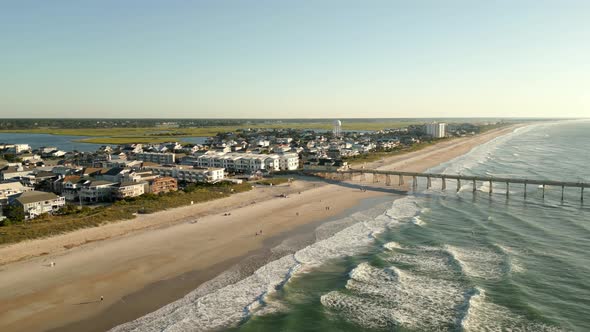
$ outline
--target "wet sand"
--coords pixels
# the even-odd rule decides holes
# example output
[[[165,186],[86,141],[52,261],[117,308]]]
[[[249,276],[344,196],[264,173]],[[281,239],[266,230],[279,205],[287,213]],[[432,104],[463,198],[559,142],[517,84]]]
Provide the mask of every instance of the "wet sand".
[[[184,295],[199,285],[249,257],[260,257],[273,246],[266,240],[285,238],[305,233],[310,234],[314,226],[302,231],[305,225],[316,225],[324,220],[338,216],[367,198],[389,196],[394,188],[368,184],[364,185],[371,190],[360,192],[358,184],[348,183],[323,185],[316,181],[298,180],[291,186],[262,189],[258,192],[239,194],[222,200],[166,211],[134,220],[107,225],[105,229],[89,229],[42,240],[38,240],[0,248],[0,258],[11,263],[3,265],[0,271],[0,329],[12,331],[38,331],[54,329],[62,331],[101,331],[152,311]],[[505,128],[474,137],[449,140],[416,152],[394,157],[367,166],[417,171],[424,170],[465,153],[476,146],[512,130]],[[255,266],[273,257],[253,259],[258,263],[245,265]],[[275,198],[280,192],[291,192],[288,198]],[[77,243],[71,250],[64,250],[64,244]],[[264,236],[253,235],[261,228]],[[46,266],[52,261],[57,262],[55,267]],[[197,223],[190,223],[196,216],[200,216]],[[231,211],[231,216],[222,216],[225,211]],[[102,241],[90,241],[102,237],[107,239]],[[254,196],[257,203],[251,204]]]

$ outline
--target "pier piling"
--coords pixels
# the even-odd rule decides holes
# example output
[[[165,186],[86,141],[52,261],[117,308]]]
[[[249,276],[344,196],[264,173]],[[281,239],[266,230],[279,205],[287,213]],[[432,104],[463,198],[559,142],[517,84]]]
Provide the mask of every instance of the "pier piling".
[[[400,186],[404,185],[404,182],[403,175],[399,175],[399,184]]]
[[[562,185],[561,198],[562,203],[564,199],[564,188],[566,187]]]
[[[493,189],[492,182],[490,179],[489,184],[489,194],[491,195],[493,193]]]
[[[476,181],[477,180],[473,180],[472,183],[472,188],[473,186],[472,190],[474,194],[475,194],[477,190]]]
[[[509,197],[509,189],[510,183],[508,182],[506,182],[506,196]]]
[[[413,176],[413,182],[412,186],[414,191],[416,191],[418,187],[417,177],[415,176]]]
[[[443,191],[446,190],[446,178],[444,177],[442,177],[442,183],[441,188]]]
[[[456,191],[459,192],[461,187],[461,180],[459,179],[457,179],[457,186]]]

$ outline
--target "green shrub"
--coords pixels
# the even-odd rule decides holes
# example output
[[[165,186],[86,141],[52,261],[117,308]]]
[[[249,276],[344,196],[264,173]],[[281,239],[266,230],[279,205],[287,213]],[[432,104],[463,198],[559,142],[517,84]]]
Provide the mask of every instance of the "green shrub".
[[[72,204],[67,204],[60,215],[49,215],[23,223],[16,223],[11,219],[0,224],[0,244],[12,243],[64,233],[83,228],[99,226],[106,223],[122,220],[135,218],[135,213],[151,213],[177,207],[188,205],[192,202],[199,203],[229,196],[233,193],[245,192],[251,189],[250,184],[246,183],[241,184],[221,183],[210,185],[194,185],[190,192],[177,191],[157,195],[147,194],[138,197],[117,201],[112,206],[91,208],[85,206],[80,208]],[[24,213],[21,208],[22,220],[24,220]]]

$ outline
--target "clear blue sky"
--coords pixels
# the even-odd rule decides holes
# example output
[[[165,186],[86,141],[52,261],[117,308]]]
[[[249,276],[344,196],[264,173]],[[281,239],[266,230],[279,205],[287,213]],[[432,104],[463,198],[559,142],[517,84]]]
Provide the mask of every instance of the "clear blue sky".
[[[590,117],[590,0],[480,0],[330,1],[324,0],[274,1],[86,0],[7,0],[0,2],[0,117],[274,117],[466,117],[479,116]]]

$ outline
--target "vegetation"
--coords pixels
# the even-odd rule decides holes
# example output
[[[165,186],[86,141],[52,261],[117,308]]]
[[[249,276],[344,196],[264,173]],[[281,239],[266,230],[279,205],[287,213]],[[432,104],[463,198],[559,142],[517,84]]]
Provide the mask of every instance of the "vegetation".
[[[76,140],[76,142],[88,143],[101,144],[107,144],[118,145],[136,143],[161,143],[173,141],[180,141],[182,144],[182,137],[168,136],[164,137],[134,136],[128,137],[96,137],[84,139]]]
[[[91,138],[79,140],[81,142],[103,144],[151,143],[158,143],[173,140],[178,140],[182,141],[182,137],[201,137],[214,136],[218,133],[247,129],[304,129],[329,130],[333,127],[331,121],[319,122],[302,122],[291,122],[251,123],[245,122],[235,125],[175,128],[156,128],[152,127],[132,128],[127,127],[123,128],[118,127],[110,128],[43,128],[9,129],[0,130],[0,132],[15,133],[29,133],[76,136],[90,136]],[[399,128],[418,123],[407,121],[382,121],[380,122],[346,122],[342,125],[344,130],[378,130],[390,128]]]
[[[3,208],[3,213],[6,218],[10,221],[15,222],[21,222],[25,220],[25,215],[23,209],[19,207],[12,205],[8,205]]]
[[[22,162],[22,159],[17,156],[17,155],[10,153],[6,153],[2,155],[3,159],[5,159],[7,162],[12,163],[18,162]]]
[[[12,243],[64,233],[83,228],[99,226],[111,222],[128,219],[133,219],[137,213],[150,213],[191,204],[191,202],[198,203],[225,197],[235,193],[251,190],[251,185],[247,183],[239,184],[221,183],[213,185],[190,185],[184,190],[157,195],[151,194],[146,194],[138,197],[121,200],[110,206],[93,208],[85,207],[80,208],[74,205],[66,205],[58,215],[45,215],[28,222],[24,222],[9,217],[0,228],[0,244]]]

